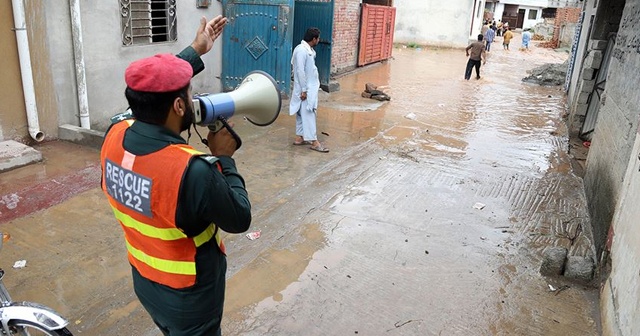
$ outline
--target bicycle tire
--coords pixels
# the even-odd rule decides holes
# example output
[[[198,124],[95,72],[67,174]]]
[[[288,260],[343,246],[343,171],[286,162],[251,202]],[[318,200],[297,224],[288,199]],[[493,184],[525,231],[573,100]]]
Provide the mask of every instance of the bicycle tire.
[[[73,336],[73,334],[66,328],[59,329],[50,331],[44,327],[34,323],[27,321],[17,320],[13,320],[8,323],[9,328],[11,331],[11,335],[28,336],[42,335],[47,336]]]

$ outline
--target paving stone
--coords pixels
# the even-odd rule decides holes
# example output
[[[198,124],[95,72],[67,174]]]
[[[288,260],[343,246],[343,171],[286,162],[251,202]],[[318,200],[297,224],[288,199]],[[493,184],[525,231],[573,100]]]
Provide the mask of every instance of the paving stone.
[[[0,172],[6,171],[24,166],[32,163],[42,161],[42,154],[31,147],[13,140],[9,140],[0,142]]]
[[[591,257],[571,256],[567,258],[564,275],[567,279],[576,280],[582,282],[589,282],[593,279],[594,267],[594,263]]]
[[[553,276],[562,275],[564,270],[565,262],[568,252],[567,248],[559,247],[551,247],[546,249],[543,255],[543,260],[542,264],[540,268],[540,274],[548,276]]]

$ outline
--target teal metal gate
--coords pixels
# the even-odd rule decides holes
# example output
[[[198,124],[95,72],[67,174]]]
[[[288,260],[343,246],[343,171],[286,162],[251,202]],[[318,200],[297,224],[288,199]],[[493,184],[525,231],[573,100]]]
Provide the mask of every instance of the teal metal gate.
[[[290,89],[292,42],[293,0],[223,0],[223,12],[229,21],[223,32],[222,86],[224,91],[230,91],[236,88],[248,72],[255,70],[261,70],[271,75],[279,86],[281,94],[288,97]]]
[[[331,71],[331,55],[333,28],[334,4],[334,0],[296,0],[295,5],[293,43],[294,47],[299,44],[302,39],[307,28],[312,27],[316,27],[321,31],[320,42],[315,48],[316,54],[316,65],[318,69],[321,86],[325,91],[328,91]]]

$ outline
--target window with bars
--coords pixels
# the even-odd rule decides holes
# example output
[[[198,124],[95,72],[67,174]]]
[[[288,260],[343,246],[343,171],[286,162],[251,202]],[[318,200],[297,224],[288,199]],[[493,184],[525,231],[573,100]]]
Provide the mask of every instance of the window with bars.
[[[177,41],[176,10],[176,0],[120,0],[122,36],[122,42],[124,46],[138,45],[162,42]]]

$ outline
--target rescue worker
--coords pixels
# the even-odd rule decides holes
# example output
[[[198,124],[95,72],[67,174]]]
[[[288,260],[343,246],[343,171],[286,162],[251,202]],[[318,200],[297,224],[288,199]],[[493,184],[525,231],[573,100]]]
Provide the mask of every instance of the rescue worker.
[[[193,124],[190,79],[205,68],[200,56],[208,52],[228,20],[220,15],[208,22],[202,17],[194,42],[177,56],[169,54],[160,54],[131,63],[125,72],[126,94],[133,116],[122,115],[112,118],[114,122],[106,133],[101,153],[102,188],[123,231],[136,295],[163,334],[172,336],[219,335],[224,300],[226,265],[225,247],[220,237],[220,230],[232,233],[240,233],[248,230],[251,220],[251,207],[243,178],[238,172],[232,156],[236,149],[236,141],[226,129],[206,135],[210,154],[202,153],[190,145],[179,135]]]

